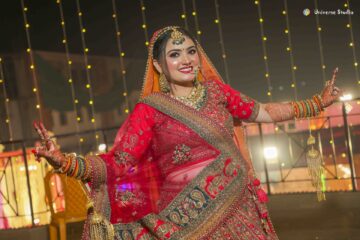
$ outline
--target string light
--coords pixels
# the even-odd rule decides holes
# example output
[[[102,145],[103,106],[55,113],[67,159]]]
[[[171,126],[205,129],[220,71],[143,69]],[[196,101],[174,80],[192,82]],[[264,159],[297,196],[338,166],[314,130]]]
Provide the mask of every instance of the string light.
[[[293,88],[294,92],[293,91],[295,100],[296,102],[298,98],[297,86],[297,83],[295,70],[297,70],[297,68],[295,65],[295,64],[292,48],[292,42],[290,28],[290,22],[289,20],[287,0],[284,0],[284,9],[282,12],[285,18],[286,26],[285,33],[287,37],[288,43],[289,48],[288,46],[287,52],[289,52],[290,61],[291,67],[291,77],[292,79],[291,88]]]
[[[196,34],[198,42],[200,43],[201,42],[201,38],[200,36],[202,33],[199,27],[198,16],[196,5],[196,4],[195,0],[192,0],[192,4],[193,10],[192,14],[194,18],[195,25],[195,29],[197,34]]]
[[[88,49],[86,45],[86,39],[85,37],[86,29],[84,26],[82,18],[83,14],[81,10],[81,8],[79,0],[76,0],[77,11],[78,15],[80,32],[81,36],[81,41],[83,50],[84,64],[85,64],[86,80],[87,81],[86,88],[88,89],[89,99],[89,106],[91,111],[91,115],[90,117],[93,124],[94,134],[96,137],[97,127],[96,122],[92,120],[95,118],[94,97],[93,98],[92,81],[90,75],[90,73],[91,65],[89,64],[87,51],[84,49]],[[95,136],[96,144],[97,146],[99,143]]]
[[[72,100],[73,106],[73,110],[75,114],[74,118],[75,122],[76,134],[79,139],[80,139],[79,132],[80,132],[79,121],[79,112],[76,105],[78,102],[76,95],[75,88],[73,84],[72,77],[72,69],[71,62],[67,40],[66,26],[64,16],[62,4],[61,0],[57,0],[56,3],[58,4],[60,19],[60,25],[62,29],[62,38],[63,38],[62,42],[64,45],[65,54],[67,65],[66,63],[68,81],[71,93]],[[79,142],[79,152],[82,152],[80,141]]]
[[[35,67],[35,63],[32,48],[30,34],[30,30],[29,32],[30,25],[27,18],[28,7],[25,6],[24,1],[25,0],[21,0],[21,6],[23,10],[23,17],[27,42],[28,47],[27,48],[27,52],[29,56],[30,64],[29,69],[30,67],[33,83],[34,88],[39,89],[38,85],[38,81]],[[39,91],[33,91],[35,95],[36,103],[35,102],[35,107],[38,113],[40,120],[43,121],[42,110],[41,112],[40,103],[40,96]]]
[[[140,5],[141,9],[142,19],[143,22],[142,27],[144,32],[145,40],[145,45],[148,46],[149,44],[149,40],[147,27],[146,20],[146,16],[145,12],[146,8],[144,4],[143,0],[140,0]]]
[[[264,19],[262,16],[261,5],[260,1],[256,1],[254,2],[257,7],[259,20],[260,30],[262,42],[262,48],[264,57],[265,73],[266,71],[265,77],[267,84],[267,95],[271,103],[272,99],[272,87],[271,80],[269,72],[268,57],[266,44],[267,38],[264,33]]]
[[[123,51],[120,36],[121,35],[117,33],[120,33],[118,22],[117,13],[117,9],[115,0],[112,0],[113,16],[112,14],[113,18],[115,27],[115,33],[116,41],[119,57],[121,74],[123,85],[124,91],[123,95],[125,99],[125,106],[126,106],[125,113],[128,113],[128,111],[126,112],[129,108],[129,101],[127,95],[127,89],[126,72],[125,68],[124,59],[125,54]]]
[[[359,71],[358,62],[356,53],[355,40],[353,31],[352,26],[352,21],[351,14],[348,14],[348,24],[345,26],[349,29],[350,39],[349,47],[351,48],[352,52],[353,59],[353,63],[355,74],[356,81],[358,85],[359,86],[360,86]],[[349,0],[347,0],[344,6],[349,12],[350,10],[350,4]]]
[[[5,83],[6,85],[5,79],[4,72],[3,74],[2,58],[0,58],[0,84],[2,88],[5,101],[4,100],[5,112],[5,122],[7,125],[9,137],[9,140],[12,141],[13,139],[13,133],[11,123],[10,114],[9,99],[7,93]]]
[[[322,74],[323,84],[325,84],[326,80],[325,70],[326,66],[324,60],[323,50],[322,37],[321,32],[322,28],[320,27],[320,23],[319,16],[316,14],[315,13],[316,25],[318,40],[320,56],[321,70]],[[315,9],[318,9],[318,1],[316,0],[314,0]]]
[[[182,18],[184,22],[184,26],[186,30],[188,30],[188,26],[187,17],[186,5],[185,0],[181,0],[182,4],[182,9],[181,20]]]
[[[220,17],[218,0],[214,0],[216,15],[215,24],[217,24],[219,35],[220,42],[219,40],[220,45],[223,62],[225,74],[226,81],[229,85],[230,83],[230,81],[228,67],[226,57],[225,45],[224,44],[223,33],[221,21]]]

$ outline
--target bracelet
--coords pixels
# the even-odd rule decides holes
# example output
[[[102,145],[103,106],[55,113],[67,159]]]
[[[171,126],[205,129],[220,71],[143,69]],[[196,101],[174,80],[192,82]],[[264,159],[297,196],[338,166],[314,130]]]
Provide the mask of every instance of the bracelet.
[[[58,172],[65,174],[71,177],[74,177],[78,179],[84,180],[88,179],[91,172],[91,166],[88,161],[81,156],[76,154],[77,153],[66,153],[64,155],[66,159],[66,164],[60,168],[59,167]]]
[[[88,158],[85,158],[84,160],[85,166],[85,170],[83,178],[84,181],[89,179],[91,176],[92,170],[92,166],[89,161]]]
[[[66,159],[66,161],[65,159],[66,163],[65,166],[61,166],[60,168],[56,169],[57,172],[62,173],[67,173],[71,167],[72,163],[72,158],[75,156],[74,153],[69,154],[65,153],[64,155]]]
[[[314,95],[312,99],[315,101],[318,106],[319,109],[323,110],[323,104],[321,96],[318,94],[316,95]]]
[[[292,107],[294,112],[295,118],[302,118],[313,117],[319,115],[323,109],[323,104],[321,98],[319,94],[315,95],[310,99],[299,101],[290,102]]]

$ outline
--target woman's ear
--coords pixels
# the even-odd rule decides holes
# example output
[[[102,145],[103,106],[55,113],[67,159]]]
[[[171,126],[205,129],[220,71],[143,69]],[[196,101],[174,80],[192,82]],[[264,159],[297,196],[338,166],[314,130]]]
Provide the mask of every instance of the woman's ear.
[[[158,61],[154,59],[153,62],[153,64],[155,68],[160,74],[164,72],[163,71]]]

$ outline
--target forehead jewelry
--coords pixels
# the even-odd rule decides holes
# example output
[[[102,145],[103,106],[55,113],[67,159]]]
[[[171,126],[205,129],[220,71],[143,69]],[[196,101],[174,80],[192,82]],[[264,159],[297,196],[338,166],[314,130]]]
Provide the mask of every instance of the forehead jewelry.
[[[173,41],[171,42],[175,45],[179,45],[182,44],[185,40],[183,33],[182,33],[175,28],[173,28],[173,30],[171,34],[171,38]]]

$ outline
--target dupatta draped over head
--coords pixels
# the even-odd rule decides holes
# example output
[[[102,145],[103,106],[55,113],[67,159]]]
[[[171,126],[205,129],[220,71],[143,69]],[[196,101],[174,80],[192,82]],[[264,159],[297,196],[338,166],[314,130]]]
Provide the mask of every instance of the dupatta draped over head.
[[[159,75],[157,71],[154,66],[154,60],[152,54],[154,45],[158,38],[163,34],[175,28],[178,28],[178,26],[168,26],[154,32],[154,33],[150,41],[148,49],[148,56],[144,78],[140,98],[143,98],[155,92],[160,92]],[[196,41],[195,43],[197,48],[200,59],[200,70],[198,74],[198,81],[204,81],[213,80],[225,83],[221,76],[216,69],[199,43]],[[241,122],[234,119],[234,141],[251,168],[250,169],[251,173],[254,174],[253,172],[251,160],[245,140],[243,128],[241,126]]]
[[[159,74],[154,67],[153,50],[155,42],[164,34],[180,27],[169,26],[155,32],[149,44],[149,51],[143,85],[139,102],[118,131],[113,147],[108,153],[100,155],[106,166],[106,183],[97,195],[96,208],[106,216],[114,226],[116,239],[211,239],[205,236],[219,234],[220,240],[227,223],[229,234],[243,240],[242,236],[255,236],[251,239],[277,239],[264,236],[273,232],[266,208],[255,196],[259,191],[259,183],[253,181],[253,170],[240,119],[232,117],[225,107],[226,97],[221,88],[229,89],[228,95],[236,95],[236,99],[241,100],[240,94],[226,85],[198,42],[195,43],[200,59],[200,70],[197,78],[206,89],[208,101],[203,108],[202,112],[180,103],[170,96],[160,91]],[[242,95],[243,101],[235,103],[242,108],[243,119],[251,119],[258,110],[258,103]],[[241,208],[245,208],[248,216],[244,218]],[[217,111],[217,103],[223,104],[221,109]],[[238,230],[231,228],[237,224]],[[210,101],[218,101],[215,105]],[[214,121],[218,117],[220,121]]]

